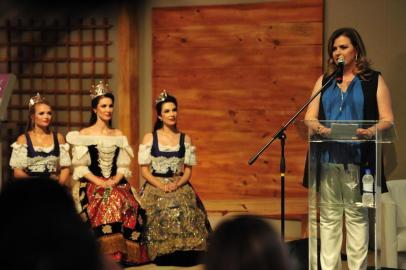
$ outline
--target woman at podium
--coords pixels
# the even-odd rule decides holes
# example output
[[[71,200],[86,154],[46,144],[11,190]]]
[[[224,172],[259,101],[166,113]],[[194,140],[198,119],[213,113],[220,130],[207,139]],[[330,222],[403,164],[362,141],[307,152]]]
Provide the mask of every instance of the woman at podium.
[[[332,131],[330,127],[323,124],[323,120],[337,121],[376,120],[392,123],[394,120],[389,89],[380,73],[372,69],[366,55],[366,49],[359,33],[354,28],[340,28],[333,32],[328,41],[328,68],[327,73],[319,77],[314,87],[313,94],[325,84],[334,73],[336,78],[330,82],[322,93],[315,98],[308,108],[305,119],[314,133],[323,136],[328,136]],[[320,206],[320,231],[321,245],[320,262],[323,270],[334,269],[341,269],[341,254],[343,214],[345,215],[346,241],[347,260],[349,269],[366,269],[367,265],[368,241],[368,211],[366,207],[350,207],[361,201],[360,178],[365,161],[359,144],[332,143],[320,150],[319,186]],[[356,129],[356,136],[372,138],[376,131],[377,125],[367,127]],[[383,182],[382,191],[386,187]],[[345,207],[334,207],[340,205]]]

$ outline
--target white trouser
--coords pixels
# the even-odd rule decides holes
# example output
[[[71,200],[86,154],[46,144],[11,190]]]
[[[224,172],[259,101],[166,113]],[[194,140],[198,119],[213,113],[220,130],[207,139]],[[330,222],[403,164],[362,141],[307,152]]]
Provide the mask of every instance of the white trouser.
[[[368,213],[367,208],[356,207],[354,202],[361,202],[359,167],[349,163],[346,170],[343,164],[333,164],[327,163],[322,165],[320,179],[320,227],[321,249],[321,262],[322,270],[341,270],[342,222],[343,224],[343,213],[345,214],[346,238],[347,243],[346,247],[348,268],[354,270],[366,269],[367,265],[368,241]]]

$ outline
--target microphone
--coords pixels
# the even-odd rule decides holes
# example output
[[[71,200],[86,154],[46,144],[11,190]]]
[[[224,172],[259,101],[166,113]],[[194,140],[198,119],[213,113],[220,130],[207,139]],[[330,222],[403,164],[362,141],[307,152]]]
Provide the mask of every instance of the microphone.
[[[341,84],[343,80],[343,73],[344,65],[345,63],[344,58],[339,58],[338,60],[336,74],[336,82],[339,84]]]

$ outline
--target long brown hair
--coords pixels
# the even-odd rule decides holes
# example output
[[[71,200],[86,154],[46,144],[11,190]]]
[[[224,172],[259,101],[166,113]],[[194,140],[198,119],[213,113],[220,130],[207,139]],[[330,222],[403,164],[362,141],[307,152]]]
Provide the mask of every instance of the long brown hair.
[[[327,75],[331,75],[338,68],[334,61],[333,56],[333,48],[335,40],[340,36],[344,36],[348,38],[355,49],[357,53],[355,63],[356,68],[355,73],[361,77],[362,79],[366,79],[371,73],[370,63],[366,56],[366,50],[364,44],[360,35],[354,28],[339,28],[332,33],[328,41],[328,66]]]

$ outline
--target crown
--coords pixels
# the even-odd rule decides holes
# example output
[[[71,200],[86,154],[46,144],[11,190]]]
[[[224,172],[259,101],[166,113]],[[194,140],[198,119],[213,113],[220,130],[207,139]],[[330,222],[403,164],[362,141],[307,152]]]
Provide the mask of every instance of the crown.
[[[168,96],[168,94],[166,90],[164,89],[158,96],[156,100],[155,101],[156,105],[157,104],[161,102],[165,101],[165,100]]]
[[[37,92],[37,94],[35,96],[31,97],[28,104],[29,108],[29,109],[37,103],[41,103],[46,101],[44,97],[42,96]]]
[[[103,95],[108,94],[106,93],[111,93],[111,91],[108,87],[108,86],[107,82],[106,85],[103,81],[99,81],[99,83],[95,85],[92,85],[90,91],[90,96],[92,100],[97,97]]]

